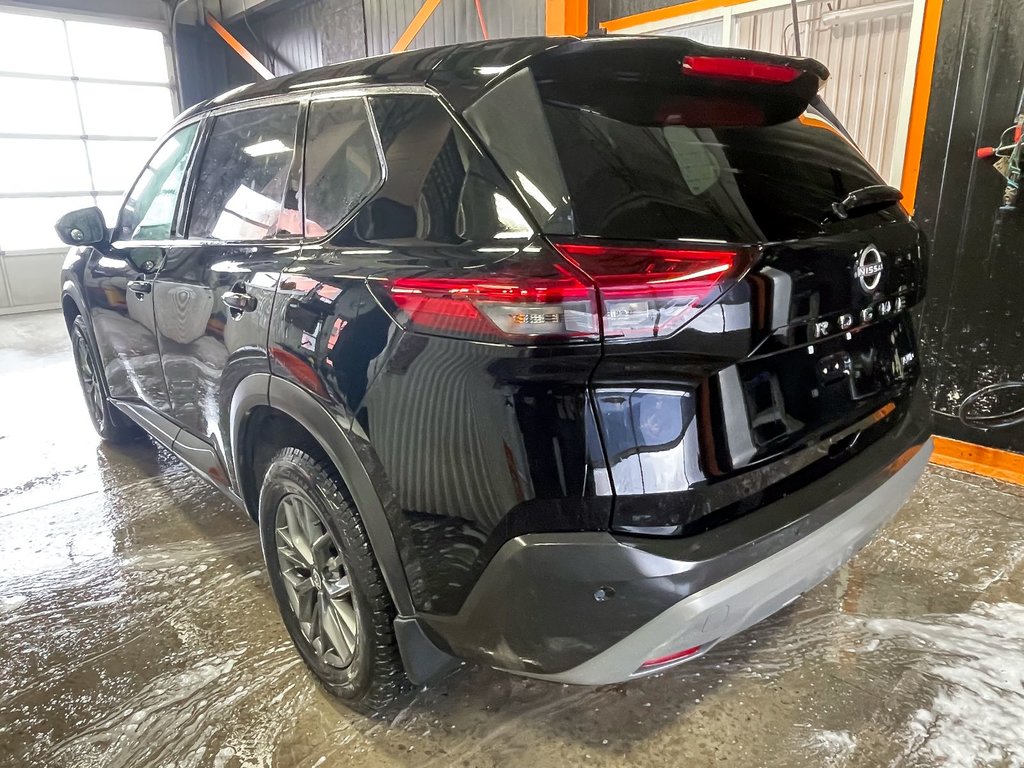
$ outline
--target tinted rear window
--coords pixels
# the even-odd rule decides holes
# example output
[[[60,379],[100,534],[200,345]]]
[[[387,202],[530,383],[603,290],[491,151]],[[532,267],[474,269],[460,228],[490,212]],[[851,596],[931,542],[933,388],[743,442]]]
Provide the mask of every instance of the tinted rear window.
[[[772,126],[715,128],[680,125],[638,125],[584,109],[546,104],[545,111],[565,178],[577,229],[582,234],[614,238],[664,239],[689,238],[741,241],[779,241],[816,235],[827,228],[822,225],[833,204],[857,188],[882,182],[864,159],[826,123],[807,117]],[[838,226],[873,226],[896,215],[894,209],[857,218]]]
[[[825,222],[833,204],[858,188],[883,183],[859,152],[809,105],[819,84],[816,65],[803,63],[805,74],[784,85],[685,74],[680,63],[686,54],[720,55],[720,51],[675,38],[620,38],[613,36],[557,46],[489,89],[463,113],[528,206],[544,233],[577,234],[620,239],[711,239],[744,242],[784,241],[854,228],[872,227],[904,216],[896,206],[839,222]],[[788,62],[765,54],[751,54],[770,61]]]

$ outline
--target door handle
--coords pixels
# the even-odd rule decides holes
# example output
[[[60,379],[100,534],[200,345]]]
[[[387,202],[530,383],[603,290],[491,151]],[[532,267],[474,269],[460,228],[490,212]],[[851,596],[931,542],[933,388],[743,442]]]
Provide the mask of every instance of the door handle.
[[[127,282],[127,289],[135,294],[137,299],[141,301],[145,298],[145,295],[152,292],[152,282],[143,280],[132,280]]]
[[[254,311],[258,303],[255,298],[243,292],[235,291],[225,292],[222,298],[223,303],[229,308],[231,316],[235,319],[239,319],[242,313]]]

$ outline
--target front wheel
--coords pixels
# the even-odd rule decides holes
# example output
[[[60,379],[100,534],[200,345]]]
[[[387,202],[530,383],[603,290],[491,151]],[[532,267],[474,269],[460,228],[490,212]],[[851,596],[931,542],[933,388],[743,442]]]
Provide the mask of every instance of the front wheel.
[[[70,329],[71,344],[77,372],[91,421],[98,434],[106,441],[116,443],[126,442],[140,437],[143,433],[139,427],[110,403],[107,396],[106,384],[101,367],[98,363],[86,333],[85,319],[79,314],[74,320]]]
[[[263,480],[259,504],[261,540],[272,588],[286,627],[301,657],[320,682],[331,692],[359,711],[375,713],[387,708],[409,687],[393,630],[395,610],[357,511],[332,465],[295,448],[285,448],[274,456]]]

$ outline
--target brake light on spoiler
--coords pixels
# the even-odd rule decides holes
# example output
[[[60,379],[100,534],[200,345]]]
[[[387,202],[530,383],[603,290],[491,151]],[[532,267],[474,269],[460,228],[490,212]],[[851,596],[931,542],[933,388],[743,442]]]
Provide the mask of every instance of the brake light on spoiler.
[[[798,68],[782,64],[766,62],[743,58],[711,56],[688,55],[683,57],[682,70],[684,74],[707,76],[760,83],[774,83],[779,84],[790,83],[804,73]]]
[[[719,296],[728,279],[736,276],[743,266],[741,252],[735,249],[620,245],[613,243],[561,241],[555,243],[558,254],[548,276],[536,276],[536,269],[519,269],[530,274],[517,275],[516,264],[506,265],[501,273],[485,277],[396,278],[383,284],[397,311],[397,322],[411,330],[461,338],[519,344],[553,341],[595,341],[620,342],[658,338],[673,334]]]

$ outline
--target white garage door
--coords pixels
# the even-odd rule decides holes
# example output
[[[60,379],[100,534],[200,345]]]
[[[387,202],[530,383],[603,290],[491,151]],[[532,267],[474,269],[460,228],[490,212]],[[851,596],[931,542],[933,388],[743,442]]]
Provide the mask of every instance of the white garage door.
[[[111,224],[122,194],[143,163],[154,139],[166,130],[176,111],[164,34],[159,30],[4,10],[0,15],[0,122],[0,313],[55,305],[59,297],[58,271],[67,247],[61,245],[52,227],[56,219],[69,210],[98,204]]]

